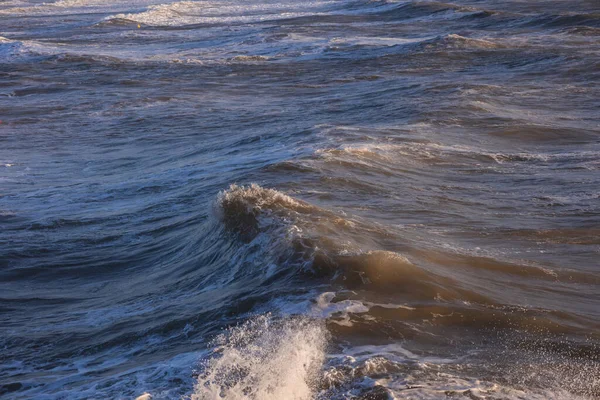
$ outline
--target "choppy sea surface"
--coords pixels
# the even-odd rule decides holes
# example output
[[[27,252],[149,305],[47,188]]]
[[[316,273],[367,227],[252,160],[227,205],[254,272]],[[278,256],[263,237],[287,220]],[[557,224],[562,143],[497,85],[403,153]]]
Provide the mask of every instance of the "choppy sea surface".
[[[4,399],[136,399],[253,400],[516,399],[600,399],[600,3],[596,0],[457,0],[452,2],[365,0],[242,0],[176,1],[161,0],[3,0],[0,5],[0,396]]]

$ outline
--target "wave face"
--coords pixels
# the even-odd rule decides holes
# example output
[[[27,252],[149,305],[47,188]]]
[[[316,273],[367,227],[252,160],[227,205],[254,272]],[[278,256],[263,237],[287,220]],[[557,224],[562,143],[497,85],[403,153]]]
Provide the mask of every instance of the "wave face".
[[[167,1],[163,0],[6,0],[0,6],[0,398],[87,399],[365,400],[470,398],[475,399],[594,399],[600,397],[600,139],[600,51],[600,10],[597,0],[570,2],[555,0],[508,1],[266,0]]]

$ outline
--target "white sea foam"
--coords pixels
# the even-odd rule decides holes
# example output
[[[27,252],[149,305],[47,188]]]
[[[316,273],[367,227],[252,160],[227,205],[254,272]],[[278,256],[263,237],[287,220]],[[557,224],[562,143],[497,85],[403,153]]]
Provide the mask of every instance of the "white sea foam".
[[[227,207],[233,207],[238,211],[243,211],[254,214],[271,210],[285,209],[293,211],[308,212],[315,208],[304,202],[300,202],[289,196],[283,193],[273,189],[264,188],[254,183],[247,186],[230,185],[229,189],[220,193],[217,201],[223,211],[227,211]]]
[[[395,144],[383,143],[377,143],[346,145],[337,148],[319,149],[315,154],[326,160],[332,160],[350,157],[352,162],[357,163],[370,164],[374,162],[382,162],[394,164],[403,163],[457,163],[469,161],[470,163],[491,162],[498,164],[505,164],[525,162],[542,163],[565,161],[583,163],[588,169],[592,169],[599,155],[597,151],[576,151],[555,153],[541,152],[496,152],[473,146],[459,145],[449,145],[432,142],[408,142]]]
[[[335,319],[330,320],[333,322],[343,326],[351,326],[353,325],[350,318],[350,314],[361,314],[369,311],[369,307],[357,300],[342,300],[337,302],[333,302],[336,296],[335,292],[325,292],[318,296],[316,304],[309,312],[311,316],[318,318],[329,318],[335,315]]]
[[[179,26],[195,24],[209,24],[243,22],[255,22],[273,19],[284,19],[317,14],[336,3],[332,1],[323,1],[284,3],[261,3],[233,2],[195,1],[179,1],[181,2],[168,3],[149,6],[145,11],[137,13],[127,13],[110,16],[106,20],[121,19],[134,21],[145,25],[162,26]]]
[[[370,36],[346,36],[344,37],[336,37],[329,40],[329,45],[334,46],[371,46],[378,47],[393,46],[417,43],[430,39],[430,37],[424,38],[408,38],[392,37]],[[315,36],[311,41],[319,40]]]
[[[0,61],[9,62],[21,61],[29,57],[48,56],[64,53],[64,48],[57,44],[50,44],[35,40],[13,40],[0,36]]]
[[[217,341],[218,347],[213,358],[206,361],[191,398],[193,400],[211,400],[215,399],[238,400],[277,400],[281,399],[298,400],[308,400],[314,397],[316,380],[319,376],[325,357],[326,332],[320,324],[310,320],[297,318],[278,321],[267,314],[253,319],[221,336]]]

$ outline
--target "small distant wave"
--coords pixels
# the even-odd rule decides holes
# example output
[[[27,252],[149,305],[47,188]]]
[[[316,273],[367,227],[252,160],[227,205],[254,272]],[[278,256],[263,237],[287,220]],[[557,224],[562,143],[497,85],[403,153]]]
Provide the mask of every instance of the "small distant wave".
[[[181,1],[177,2],[149,6],[145,11],[137,13],[119,14],[107,17],[107,22],[116,19],[133,21],[150,26],[179,26],[203,24],[244,23],[295,18],[310,15],[314,15],[326,10],[336,2],[329,1],[310,1],[294,3],[252,4],[241,5],[237,4],[213,4],[204,2],[188,1]]]
[[[584,26],[576,26],[578,27],[573,27],[562,29],[561,32],[566,34],[584,36],[600,36],[600,28],[596,27]]]
[[[505,47],[501,45],[488,40],[469,38],[455,34],[451,34],[444,36],[422,42],[421,45],[424,49],[431,50],[459,50],[482,49],[495,49]]]
[[[538,26],[546,28],[576,27],[581,26],[600,28],[600,13],[571,13],[567,14],[560,14],[558,15],[554,14],[531,17],[524,21],[523,25],[530,26]]]
[[[241,55],[230,58],[230,61],[235,62],[242,62],[240,63],[249,62],[261,62],[268,61],[269,57],[258,55]]]
[[[162,26],[195,24],[200,22],[200,16],[193,13],[200,13],[202,8],[203,3],[199,3],[188,1],[182,1],[169,4],[163,4],[150,6],[147,10],[140,13],[120,14],[106,18],[105,22],[118,23],[121,21],[132,21],[135,23],[142,23],[146,25],[155,25]]]
[[[87,7],[94,6],[105,6],[107,2],[102,0],[59,0],[59,1],[44,3],[44,5],[56,7],[67,8]]]
[[[339,148],[317,150],[316,154],[326,160],[338,160],[342,159],[346,162],[374,167],[378,165],[391,168],[398,166],[415,163],[428,165],[445,164],[459,166],[467,163],[475,166],[479,163],[503,164],[526,163],[542,164],[557,163],[572,163],[576,165],[583,164],[589,168],[593,167],[589,163],[597,159],[598,153],[594,151],[582,151],[551,153],[518,152],[512,153],[496,152],[469,146],[457,145],[446,145],[434,142],[407,142],[397,144],[371,144],[343,146]]]
[[[138,22],[135,21],[131,19],[123,18],[119,18],[115,17],[98,22],[95,26],[100,27],[118,26],[127,27],[134,27],[138,25]]]
[[[350,57],[356,57],[358,51],[365,51],[361,56],[372,57],[386,56],[391,54],[404,54],[428,52],[444,52],[489,50],[504,49],[508,48],[507,44],[494,40],[479,38],[471,38],[455,34],[448,34],[443,36],[412,38],[360,37],[353,37],[337,38],[330,40],[324,48],[325,54],[332,52],[337,55],[346,51]]]
[[[0,61],[9,61],[17,57],[25,55],[28,53],[28,50],[24,43],[20,41],[12,40],[0,36]]]
[[[125,63],[127,61],[120,58],[108,55],[103,55],[99,54],[97,55],[87,54],[65,53],[60,53],[47,58],[45,61],[51,63],[55,62],[58,63],[89,64],[94,64],[101,65],[103,64],[112,65]]]
[[[0,62],[13,62],[17,63],[35,60],[46,63],[57,63],[112,64],[125,62],[123,60],[114,56],[99,54],[91,54],[72,52],[65,52],[63,48],[59,45],[54,45],[50,43],[40,42],[31,40],[23,41],[18,41],[0,37]]]
[[[409,1],[411,2],[401,3],[390,10],[386,10],[378,13],[378,15],[392,19],[410,19],[428,17],[426,18],[436,17],[440,14],[453,16],[457,13],[470,13],[478,10],[470,7],[460,6],[455,4],[433,1]]]

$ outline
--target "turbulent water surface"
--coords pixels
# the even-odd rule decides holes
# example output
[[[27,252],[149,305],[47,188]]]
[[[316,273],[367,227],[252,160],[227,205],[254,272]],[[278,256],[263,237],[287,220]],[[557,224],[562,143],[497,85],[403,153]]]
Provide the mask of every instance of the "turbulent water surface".
[[[8,399],[251,399],[260,400],[357,399],[587,399],[600,397],[600,5],[597,0],[457,0],[453,2],[369,0],[218,0],[196,1],[142,0],[3,0],[0,13],[0,397]]]

